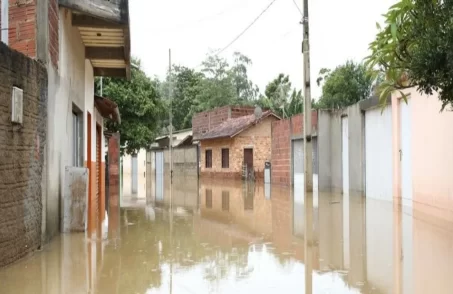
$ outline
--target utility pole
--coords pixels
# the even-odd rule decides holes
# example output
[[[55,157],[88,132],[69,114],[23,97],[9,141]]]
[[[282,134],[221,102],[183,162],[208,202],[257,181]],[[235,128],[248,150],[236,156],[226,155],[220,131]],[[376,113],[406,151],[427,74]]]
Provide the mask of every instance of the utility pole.
[[[304,143],[304,177],[305,191],[304,195],[305,211],[307,218],[305,222],[305,245],[304,247],[305,259],[309,266],[305,271],[305,293],[309,294],[313,292],[312,282],[312,271],[310,266],[313,259],[313,252],[312,248],[313,244],[313,227],[312,223],[313,203],[313,164],[312,127],[312,108],[311,101],[310,68],[310,56],[309,33],[309,17],[308,0],[303,0],[303,18],[302,22],[303,28],[303,38],[302,49],[304,60]]]
[[[171,49],[169,49],[169,105],[170,103],[169,110],[169,133],[170,137],[169,142],[169,151],[170,171],[170,175],[171,183],[172,185],[173,175],[173,158],[172,154],[173,150],[172,144],[173,146],[173,132],[172,117],[173,119],[172,110],[172,98],[173,92],[172,94],[173,89],[172,72],[171,53]]]
[[[309,19],[308,0],[303,0],[304,4],[304,13],[302,22],[303,26],[303,39],[302,50],[304,58],[304,133],[304,165],[305,177],[304,181],[305,185],[305,197],[312,196],[313,190],[313,169],[312,163],[313,159],[312,157],[313,151],[311,131],[312,133],[312,114],[310,77],[310,57],[309,34]]]

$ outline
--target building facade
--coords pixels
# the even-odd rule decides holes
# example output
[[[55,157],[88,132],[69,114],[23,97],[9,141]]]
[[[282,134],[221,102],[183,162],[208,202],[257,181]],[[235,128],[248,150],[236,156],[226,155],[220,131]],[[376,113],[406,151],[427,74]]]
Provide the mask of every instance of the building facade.
[[[236,118],[231,118],[226,120],[221,124],[199,137],[200,145],[200,163],[201,167],[200,176],[238,178],[244,177],[263,178],[264,174],[265,163],[271,161],[271,132],[272,122],[281,119],[269,111],[265,111],[260,117],[253,114]]]
[[[89,169],[87,211],[87,230],[90,235],[103,220],[105,209],[105,164],[103,156],[105,146],[103,128],[105,118],[116,120],[119,124],[119,112],[116,104],[106,98],[95,97],[94,84],[95,76],[111,76],[128,78],[130,74],[130,49],[128,0],[107,1],[97,0],[82,3],[72,0],[14,1],[1,0],[1,41],[13,49],[43,64],[47,72],[47,85],[39,88],[47,94],[46,109],[46,139],[39,142],[46,149],[43,153],[41,216],[41,230],[42,244],[47,241],[59,232],[64,212],[60,211],[65,185],[65,168],[70,167],[84,167]],[[25,94],[23,104],[30,103]],[[40,72],[28,72],[32,76]]]

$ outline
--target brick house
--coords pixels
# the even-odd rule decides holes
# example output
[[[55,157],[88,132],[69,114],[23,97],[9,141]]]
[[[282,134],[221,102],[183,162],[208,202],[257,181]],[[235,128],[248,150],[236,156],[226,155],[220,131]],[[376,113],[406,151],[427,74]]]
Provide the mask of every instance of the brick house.
[[[200,136],[223,123],[225,121],[229,119],[236,118],[252,114],[254,113],[255,107],[247,106],[222,106],[224,107],[219,107],[212,110],[199,113],[195,114],[192,120],[193,140],[195,141],[199,140]]]
[[[266,162],[271,160],[271,132],[272,122],[279,120],[281,119],[270,111],[264,111],[260,117],[252,114],[235,118],[230,118],[225,120],[217,126],[199,136],[200,146],[201,176],[237,178],[242,178],[244,170],[247,170],[247,174],[254,174],[255,178],[262,178],[264,175],[264,167]]]
[[[120,121],[118,106],[109,99],[95,96],[94,89],[95,77],[130,77],[130,32],[128,0],[94,0],[88,1],[66,0],[18,1],[0,0],[0,9],[1,71],[7,78],[0,80],[0,94],[7,113],[0,113],[0,124],[2,128],[10,128],[14,138],[8,146],[11,158],[0,161],[0,166],[6,164],[12,166],[11,174],[24,173],[25,167],[32,168],[32,163],[20,162],[20,158],[32,158],[40,164],[39,168],[29,171],[28,191],[16,190],[22,178],[18,177],[8,186],[0,188],[1,198],[3,194],[17,195],[14,205],[0,201],[0,214],[16,216],[8,222],[0,221],[0,266],[10,263],[36,249],[60,232],[64,215],[62,210],[66,171],[68,167],[86,168],[89,172],[87,183],[88,196],[86,221],[88,233],[93,233],[104,218],[105,207],[105,162],[103,154],[105,150],[104,119]],[[22,128],[11,122],[11,96],[15,93],[24,93],[15,105],[22,105],[23,113]],[[28,200],[29,190],[39,190],[39,197]],[[17,230],[12,230],[14,223],[18,224]],[[37,130],[28,129],[35,126]]]

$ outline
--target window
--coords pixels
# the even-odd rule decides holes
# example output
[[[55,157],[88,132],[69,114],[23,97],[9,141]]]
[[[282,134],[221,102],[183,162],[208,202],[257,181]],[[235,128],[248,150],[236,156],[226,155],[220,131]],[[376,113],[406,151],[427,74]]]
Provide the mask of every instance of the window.
[[[206,189],[206,208],[212,208],[212,190],[210,189]]]
[[[83,126],[82,117],[80,113],[73,111],[72,115],[73,121],[72,147],[73,153],[72,159],[72,163],[74,167],[79,167],[83,165],[83,148],[82,140],[83,132]]]
[[[222,149],[221,159],[222,161],[222,168],[229,168],[229,149]]]
[[[206,150],[205,167],[208,168],[212,168],[212,150]]]

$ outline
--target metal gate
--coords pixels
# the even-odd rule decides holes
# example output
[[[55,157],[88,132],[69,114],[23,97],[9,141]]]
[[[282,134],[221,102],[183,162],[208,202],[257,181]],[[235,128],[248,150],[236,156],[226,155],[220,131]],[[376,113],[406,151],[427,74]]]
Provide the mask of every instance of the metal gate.
[[[155,155],[155,162],[156,174],[155,189],[155,193],[156,201],[163,201],[164,197],[164,153],[162,152],[156,152]]]
[[[382,112],[381,108],[372,109],[365,112],[365,154],[366,160],[365,173],[366,197],[375,199],[392,201],[393,189],[392,185],[393,181],[392,150],[392,111],[391,107],[386,107]]]

